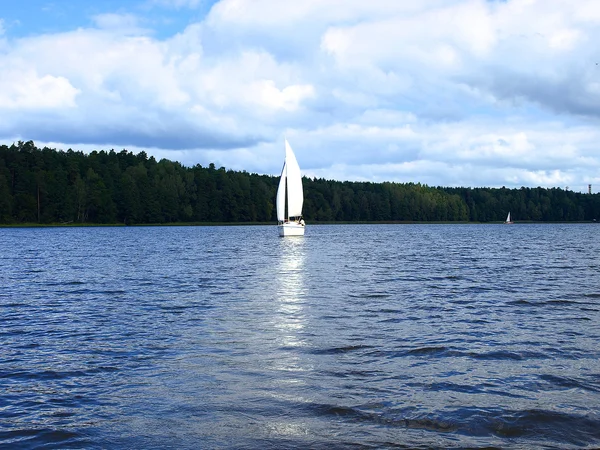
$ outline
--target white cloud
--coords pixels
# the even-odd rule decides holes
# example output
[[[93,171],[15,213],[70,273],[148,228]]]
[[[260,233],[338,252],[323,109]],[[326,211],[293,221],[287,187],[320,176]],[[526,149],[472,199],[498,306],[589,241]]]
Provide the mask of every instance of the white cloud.
[[[378,101],[376,96],[360,91],[334,87],[331,93],[339,102],[344,104],[349,105],[356,107],[363,108],[378,107]]]
[[[564,51],[573,49],[579,39],[581,39],[581,33],[577,30],[568,29],[564,29],[556,32],[550,35],[549,40],[549,45],[551,48]]]
[[[265,107],[274,110],[282,109],[288,111],[294,111],[299,107],[303,100],[314,96],[314,88],[310,85],[294,85],[288,86],[282,89],[277,88],[273,80],[260,80],[250,84],[248,93],[244,96],[247,101],[254,104],[259,107]]]
[[[484,56],[491,51],[497,39],[491,14],[481,1],[472,1],[446,6],[439,9],[424,8],[409,15],[389,16],[370,21],[362,21],[357,24],[330,27],[325,33],[321,42],[322,50],[335,57],[338,63],[348,66],[354,66],[362,64],[385,64],[400,69],[406,68],[407,63],[422,65],[443,70],[452,70],[460,67],[464,58],[471,55]]]
[[[298,109],[305,100],[312,98],[315,94],[313,86],[299,82],[292,66],[285,64],[279,64],[270,54],[260,51],[245,51],[233,57],[224,58],[208,66],[202,67],[197,74],[198,78],[190,87],[196,93],[198,100],[220,110],[237,110],[240,114],[252,116],[270,114],[281,110],[290,112]]]
[[[12,68],[0,72],[0,110],[4,109],[13,110],[51,109],[74,108],[76,104],[76,98],[80,91],[72,86],[67,78],[60,76],[47,75],[40,76],[33,70],[22,71]]]

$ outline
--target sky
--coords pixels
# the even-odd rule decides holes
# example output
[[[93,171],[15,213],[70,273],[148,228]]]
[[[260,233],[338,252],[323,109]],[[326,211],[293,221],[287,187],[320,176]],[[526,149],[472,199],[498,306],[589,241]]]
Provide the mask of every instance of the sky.
[[[304,175],[335,180],[411,182],[437,186],[503,187],[556,187],[586,192],[590,183],[600,193],[600,2],[593,0],[308,0],[293,2],[275,0],[19,0],[0,5],[0,144],[32,140],[39,147],[88,151],[125,149],[177,161],[189,167],[197,164],[278,176],[283,162],[285,138],[293,148]]]

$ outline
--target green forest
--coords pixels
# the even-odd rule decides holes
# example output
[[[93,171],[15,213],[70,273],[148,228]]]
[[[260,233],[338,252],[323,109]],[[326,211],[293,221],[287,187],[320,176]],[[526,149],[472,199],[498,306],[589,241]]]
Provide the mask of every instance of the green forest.
[[[136,154],[126,150],[94,151],[88,154],[78,151],[37,148],[33,141],[19,142],[10,146],[0,145],[0,224],[149,224],[182,223],[239,223],[276,222],[274,202],[279,177],[216,168],[215,165],[186,167],[179,163],[164,159],[159,161],[143,152]],[[304,215],[307,222],[334,222],[443,221],[480,222],[503,221],[510,210],[515,221],[600,221],[600,194],[583,194],[557,188],[464,188],[432,187],[418,183],[396,183],[344,182],[303,177],[305,194]]]

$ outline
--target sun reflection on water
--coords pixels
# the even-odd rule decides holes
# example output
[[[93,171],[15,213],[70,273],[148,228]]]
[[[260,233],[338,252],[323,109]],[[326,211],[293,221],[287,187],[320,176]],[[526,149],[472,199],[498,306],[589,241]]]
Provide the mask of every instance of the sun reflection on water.
[[[276,273],[276,310],[274,326],[280,332],[279,336],[282,346],[291,347],[302,345],[299,335],[305,327],[306,319],[304,311],[304,301],[306,296],[305,287],[305,252],[304,239],[280,239],[280,247],[281,251]]]
[[[305,278],[305,264],[306,256],[304,239],[280,239],[280,256],[275,274],[276,278],[276,293],[272,324],[276,342],[278,347],[278,357],[273,363],[272,369],[280,374],[277,381],[280,385],[295,386],[306,384],[305,373],[313,370],[312,366],[303,355],[302,348],[309,346],[304,337],[306,331],[307,321],[305,306],[307,296]],[[290,398],[291,393],[284,394],[287,390],[282,388],[277,396],[281,398],[295,403],[304,401],[295,394]]]

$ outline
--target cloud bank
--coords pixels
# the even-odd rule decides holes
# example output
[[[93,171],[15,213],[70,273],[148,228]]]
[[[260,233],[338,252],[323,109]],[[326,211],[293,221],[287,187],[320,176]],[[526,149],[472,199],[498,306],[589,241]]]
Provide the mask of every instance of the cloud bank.
[[[586,191],[588,183],[600,184],[600,49],[600,4],[594,0],[561,1],[557,0],[425,0],[418,2],[339,0],[284,2],[277,0],[221,0],[211,5],[195,0],[152,0],[128,9],[91,14],[88,22],[70,26],[59,32],[13,35],[0,15],[0,142],[26,139],[60,148],[144,150],[153,155],[178,160],[188,165],[214,163],[235,169],[278,174],[283,156],[284,135],[295,149],[305,175],[345,180],[417,182],[447,186],[557,186]],[[158,12],[169,10],[193,19],[165,38]]]

